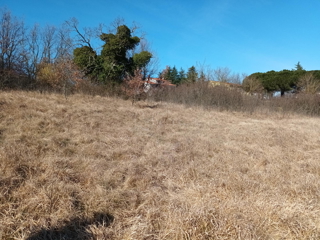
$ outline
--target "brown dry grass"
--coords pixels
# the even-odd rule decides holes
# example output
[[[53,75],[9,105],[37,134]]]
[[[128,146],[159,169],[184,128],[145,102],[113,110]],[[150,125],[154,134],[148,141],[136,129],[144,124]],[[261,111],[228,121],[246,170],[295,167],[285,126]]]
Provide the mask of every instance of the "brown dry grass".
[[[20,92],[0,92],[0,234],[3,239],[210,239],[320,239],[320,122],[318,118],[279,115],[275,114],[271,116],[228,112],[208,111],[194,107],[186,108],[182,106],[165,103],[141,102],[132,106],[131,102],[114,98],[73,95],[66,100],[61,95]]]

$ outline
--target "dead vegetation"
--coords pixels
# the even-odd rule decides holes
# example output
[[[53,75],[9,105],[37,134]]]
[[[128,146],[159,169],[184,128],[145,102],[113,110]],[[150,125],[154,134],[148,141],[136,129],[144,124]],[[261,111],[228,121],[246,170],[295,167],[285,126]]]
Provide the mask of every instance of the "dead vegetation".
[[[272,97],[272,93],[266,94],[265,92],[261,92],[261,88],[252,85],[257,84],[254,79],[246,79],[248,80],[242,89],[233,85],[218,85],[214,86],[208,81],[199,81],[193,84],[182,84],[175,88],[155,92],[148,98],[157,101],[166,101],[166,102],[182,104],[185,106],[199,106],[205,109],[224,111],[234,111],[255,114],[271,114],[273,115],[279,113],[286,115],[299,114],[309,116],[320,116],[320,94],[312,94],[309,92],[303,91],[298,94],[293,94],[286,97]],[[248,90],[247,85],[252,83],[251,89]],[[243,92],[244,88],[247,92]]]
[[[188,108],[168,103],[140,102],[134,105],[121,99],[75,94],[66,99],[60,95],[19,92],[0,92],[0,239],[136,239],[320,239],[320,148],[320,122],[318,118],[284,115],[280,112],[260,113],[223,112],[214,110],[204,110],[194,106]]]

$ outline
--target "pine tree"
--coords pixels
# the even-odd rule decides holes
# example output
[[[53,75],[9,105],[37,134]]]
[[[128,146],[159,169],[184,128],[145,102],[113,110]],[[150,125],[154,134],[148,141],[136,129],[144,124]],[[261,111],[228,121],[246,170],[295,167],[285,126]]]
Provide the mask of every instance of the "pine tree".
[[[187,82],[190,83],[194,83],[196,82],[198,78],[198,74],[195,67],[193,66],[189,68],[187,74]]]
[[[187,78],[186,79],[186,74],[183,68],[181,68],[178,74],[178,83],[176,84],[181,84],[185,82]]]
[[[295,66],[295,68],[297,71],[301,71],[304,70],[299,61]]]
[[[171,77],[167,80],[172,80],[170,81],[174,84],[177,84],[179,80],[178,72],[175,66],[174,66],[171,71],[170,76]]]

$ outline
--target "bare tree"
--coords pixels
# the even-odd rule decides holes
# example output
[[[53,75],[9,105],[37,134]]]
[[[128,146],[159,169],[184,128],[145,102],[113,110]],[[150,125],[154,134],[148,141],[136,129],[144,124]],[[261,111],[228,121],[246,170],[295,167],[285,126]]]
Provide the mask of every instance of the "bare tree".
[[[70,29],[67,25],[63,25],[59,28],[54,26],[48,25],[42,29],[39,25],[35,25],[28,30],[26,28],[23,21],[11,15],[10,11],[6,9],[0,9],[0,87],[24,87],[20,84],[27,84],[37,80],[37,75],[39,71],[39,68],[42,63],[54,63],[59,60],[61,63],[61,59],[65,60],[72,59],[73,41],[70,35]]]
[[[42,35],[43,52],[42,53],[42,61],[48,62],[49,63],[53,62],[53,60],[55,57],[55,52],[56,38],[57,30],[55,26],[53,26],[47,25],[44,29]]]
[[[87,46],[94,50],[96,50],[95,46],[93,44],[93,39],[98,39],[102,33],[103,31],[104,26],[103,24],[99,24],[99,26],[95,28],[87,28],[80,29],[79,25],[79,21],[75,18],[73,18],[65,22],[70,31],[75,33],[75,39],[73,43],[74,46],[78,46],[82,47],[83,46]]]
[[[11,12],[3,8],[0,12],[0,77],[0,81],[2,85],[5,85],[12,81],[13,76],[17,74],[20,67],[22,63],[22,57],[24,50],[25,35],[25,31],[24,22],[11,15]]]
[[[235,73],[233,73],[229,78],[228,82],[231,83],[240,85],[245,77],[244,78],[245,74]]]
[[[63,24],[57,31],[57,37],[56,35],[57,40],[56,49],[56,59],[59,59],[64,58],[62,59],[69,58],[67,59],[72,58],[72,51],[74,48],[74,42],[70,34],[71,31],[67,24]]]
[[[41,46],[41,38],[40,40],[41,31],[40,27],[36,23],[30,30],[26,36],[25,50],[23,56],[23,69],[25,73],[26,73],[29,79],[36,79],[37,67],[37,66],[41,60],[42,51]]]
[[[320,91],[320,80],[315,78],[313,74],[311,73],[307,73],[301,77],[298,82],[298,87],[302,92],[310,94],[314,94]]]
[[[241,84],[243,80],[245,77],[245,75],[243,73],[242,75],[238,73],[232,73],[231,69],[230,69],[227,67],[220,67],[216,69],[215,69],[213,73],[213,80],[221,82],[226,82],[236,84]]]
[[[148,76],[152,76],[158,73],[159,69],[159,59],[155,51],[152,50],[150,45],[148,41],[145,39],[141,39],[140,44],[139,42],[139,47],[137,52],[141,52],[146,51],[150,52],[152,55],[152,57],[148,64],[141,69],[142,71],[142,73],[141,73],[144,79],[148,77]]]
[[[51,26],[47,26],[42,30],[39,25],[35,24],[28,32],[26,36],[25,48],[23,56],[23,70],[30,80],[37,80],[37,74],[42,63],[53,63],[59,60],[64,59],[72,59],[72,48],[73,50],[72,40],[69,33],[69,29],[64,26],[58,28]]]
[[[196,68],[198,70],[199,76],[199,80],[202,81],[207,81],[214,80],[215,75],[214,74],[214,70],[208,65],[204,62],[202,63],[198,63],[197,61]]]
[[[261,81],[260,81],[255,77],[246,77],[243,81],[242,85],[243,89],[251,95],[255,94],[259,94],[263,93],[264,89],[263,85],[262,85]]]
[[[125,19],[121,17],[117,17],[109,26],[108,29],[107,29],[109,33],[116,33],[119,26],[124,25],[126,25]],[[141,29],[140,25],[136,22],[132,22],[130,29],[130,31],[133,35],[133,33],[140,35],[140,38],[144,38],[145,34],[146,33],[137,33],[137,31]]]
[[[224,68],[220,67],[214,70],[214,80],[216,81],[223,82],[227,82],[229,81],[230,73],[231,75],[231,70],[229,68],[225,67]]]

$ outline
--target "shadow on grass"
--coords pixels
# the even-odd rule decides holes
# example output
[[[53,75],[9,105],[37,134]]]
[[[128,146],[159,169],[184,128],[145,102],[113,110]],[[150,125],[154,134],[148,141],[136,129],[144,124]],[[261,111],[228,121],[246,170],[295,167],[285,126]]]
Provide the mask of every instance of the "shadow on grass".
[[[74,218],[69,221],[63,226],[58,228],[54,227],[51,229],[43,229],[33,234],[25,240],[56,240],[60,239],[67,240],[75,239],[84,240],[91,239],[93,238],[92,234],[91,234],[86,231],[86,227],[93,224],[98,225],[100,224],[105,226],[109,226],[113,222],[114,218],[113,216],[108,214],[102,213],[96,213],[92,219],[86,219]]]

